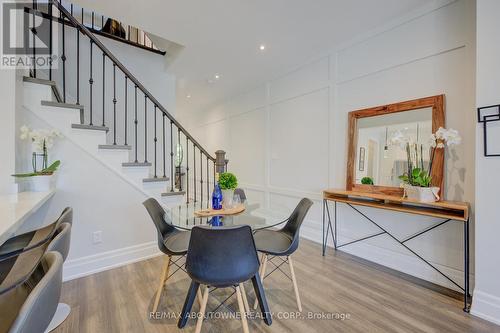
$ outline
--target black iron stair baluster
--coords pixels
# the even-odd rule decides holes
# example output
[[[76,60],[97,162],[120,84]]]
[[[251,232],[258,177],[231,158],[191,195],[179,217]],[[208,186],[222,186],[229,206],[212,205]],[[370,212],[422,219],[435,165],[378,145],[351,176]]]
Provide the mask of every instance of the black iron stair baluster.
[[[63,69],[62,67],[63,74],[62,72],[63,90],[63,102],[66,103],[66,73],[65,68],[66,70],[66,65],[65,42],[65,19],[62,14],[62,12],[60,12],[60,17],[62,21],[62,55],[61,57]]]
[[[182,191],[182,175],[181,164],[179,164],[178,169],[178,171],[176,166],[176,172],[180,173],[179,174],[179,191]],[[181,146],[180,131],[179,127],[177,130],[177,145],[180,146]],[[177,146],[176,145],[176,155],[178,150]]]
[[[135,133],[135,163],[138,163],[138,130],[137,125],[138,127],[137,110],[137,85],[135,85],[135,117],[134,121]]]
[[[89,108],[90,116],[90,120],[89,125],[93,126],[93,100],[92,102],[93,96],[93,82],[94,84],[93,77],[93,41],[91,38],[90,43],[90,77],[89,82],[90,88],[89,86],[90,92],[89,90],[90,103]]]
[[[113,136],[114,142],[113,140],[113,145],[116,145],[116,105],[117,101],[116,96],[116,66],[113,62]]]
[[[206,157],[206,163],[207,167],[206,172],[207,172],[206,174],[207,178],[206,176],[207,195],[207,208],[208,208],[210,200],[210,196],[209,179],[209,159],[207,155]]]
[[[105,54],[103,51],[102,56],[102,126],[105,127],[105,81],[105,64],[106,60],[105,58]]]
[[[200,152],[200,202],[203,203],[203,155],[201,149]]]
[[[127,115],[128,107],[128,78],[126,75],[124,80],[125,84],[125,92],[124,97],[125,101],[124,112],[124,144],[125,146],[128,144],[127,141],[127,137],[128,129],[127,131],[128,122],[127,124],[128,119]]]
[[[194,202],[197,202],[197,193],[196,174],[196,146],[194,142],[193,143],[193,186],[194,198]]]
[[[76,29],[76,42],[77,46],[76,57],[76,95],[77,93],[76,100],[76,104],[79,105],[80,103],[80,70],[79,72],[80,66],[80,36],[79,38],[80,33],[80,29],[78,26]]]
[[[53,46],[53,20],[52,18],[53,14],[52,10],[53,10],[52,6],[52,2],[49,1],[48,6],[48,13],[50,22],[49,23],[49,73],[49,80],[52,80],[52,66],[53,58],[52,60]]]
[[[157,178],[157,107],[158,106],[154,105],[154,178]]]
[[[186,135],[186,202],[189,203],[189,151],[188,138]]]
[[[148,163],[147,156],[147,95],[145,94],[144,96],[145,100],[144,113],[145,127],[144,125],[145,131],[145,139],[144,144],[145,148],[144,159],[144,163]]]
[[[32,34],[32,38],[33,44],[32,43],[33,63],[33,69],[32,74],[33,72],[33,77],[36,78],[36,36],[37,32],[35,22],[35,11],[37,7],[37,5],[36,0],[33,0],[32,11],[33,12],[32,19],[32,26],[31,30]]]
[[[166,178],[166,158],[165,153],[166,155],[166,149],[165,144],[166,146],[165,135],[165,115],[166,114],[162,113],[162,131],[163,149],[163,178]]]
[[[170,178],[171,186],[171,192],[174,192],[174,181],[175,183],[174,174],[173,155],[173,122],[174,121],[170,120],[170,155],[171,179]]]

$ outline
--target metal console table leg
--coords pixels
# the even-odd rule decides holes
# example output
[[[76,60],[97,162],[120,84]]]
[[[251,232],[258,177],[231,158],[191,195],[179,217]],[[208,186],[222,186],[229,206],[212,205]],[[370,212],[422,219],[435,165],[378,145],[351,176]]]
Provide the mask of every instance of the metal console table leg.
[[[470,267],[469,248],[469,218],[464,223],[464,287],[461,286],[451,278],[405,244],[405,243],[445,224],[453,219],[447,219],[438,223],[402,240],[399,239],[352,205],[349,203],[345,203],[350,207],[357,212],[367,220],[379,228],[382,231],[377,233],[358,239],[342,244],[338,244],[337,239],[337,202],[334,200],[334,227],[332,227],[332,222],[328,201],[329,200],[323,199],[323,234],[322,255],[325,256],[329,233],[331,233],[333,240],[335,250],[345,246],[349,245],[375,237],[386,234],[426,264],[432,268],[449,281],[463,291],[464,295],[464,306],[463,311],[469,313],[470,309],[469,301],[470,297],[469,271]]]

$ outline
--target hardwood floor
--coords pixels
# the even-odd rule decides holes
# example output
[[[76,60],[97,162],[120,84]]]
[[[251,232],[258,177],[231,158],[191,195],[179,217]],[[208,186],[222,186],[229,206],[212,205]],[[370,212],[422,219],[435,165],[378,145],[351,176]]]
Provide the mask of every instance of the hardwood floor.
[[[461,301],[421,286],[377,266],[357,259],[347,254],[330,249],[324,258],[320,254],[321,246],[310,241],[303,240],[294,258],[294,266],[302,303],[304,318],[289,318],[297,312],[297,305],[291,281],[278,271],[274,273],[265,280],[264,286],[270,308],[273,313],[273,324],[268,328],[260,318],[248,320],[250,332],[451,332],[500,332],[500,327],[463,312]],[[158,312],[165,315],[160,319],[149,318],[164,258],[158,257],[67,282],[63,287],[62,300],[72,307],[71,315],[55,332],[93,332],[193,332],[196,324],[196,318],[191,318],[183,330],[177,329],[177,314],[181,309],[190,280],[184,272],[178,272],[169,280],[160,300]],[[230,313],[227,309],[221,308],[215,317],[204,320],[202,332],[242,332],[241,320],[222,316]],[[207,313],[219,306],[217,299],[222,300],[231,293],[230,289],[215,291],[208,300]],[[254,296],[251,284],[245,283],[249,303],[253,304]],[[233,310],[239,309],[235,294],[227,304]],[[308,319],[310,314],[334,316],[334,319]],[[199,311],[199,305],[195,302],[192,311]],[[335,319],[335,313],[343,317]]]

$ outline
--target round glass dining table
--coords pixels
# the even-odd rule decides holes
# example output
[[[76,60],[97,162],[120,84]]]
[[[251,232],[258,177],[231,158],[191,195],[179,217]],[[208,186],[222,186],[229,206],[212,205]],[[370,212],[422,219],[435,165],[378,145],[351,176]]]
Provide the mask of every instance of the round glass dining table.
[[[237,214],[230,215],[203,217],[196,216],[194,212],[201,210],[205,210],[211,206],[209,202],[195,202],[185,203],[166,210],[165,215],[165,221],[170,221],[175,226],[182,229],[189,230],[195,226],[206,225],[216,227],[225,226],[248,225],[254,230],[269,228],[281,223],[285,219],[280,217],[272,218],[266,218],[259,214],[259,209],[260,205],[257,203],[252,204],[247,202],[243,203],[245,206],[245,210]]]

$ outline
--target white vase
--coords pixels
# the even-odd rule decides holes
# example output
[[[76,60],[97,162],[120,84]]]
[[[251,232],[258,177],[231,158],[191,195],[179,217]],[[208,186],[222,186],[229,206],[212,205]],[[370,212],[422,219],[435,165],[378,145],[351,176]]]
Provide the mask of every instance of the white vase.
[[[34,192],[42,192],[49,191],[53,189],[54,189],[55,178],[54,175],[40,175],[36,176],[30,177],[30,190]]]
[[[232,208],[233,204],[234,189],[224,189],[223,191],[222,189],[223,203],[223,207],[226,208]]]
[[[405,192],[405,196],[409,199],[421,202],[435,202],[440,200],[439,192],[441,188],[437,187],[422,187],[407,185],[403,186]]]

